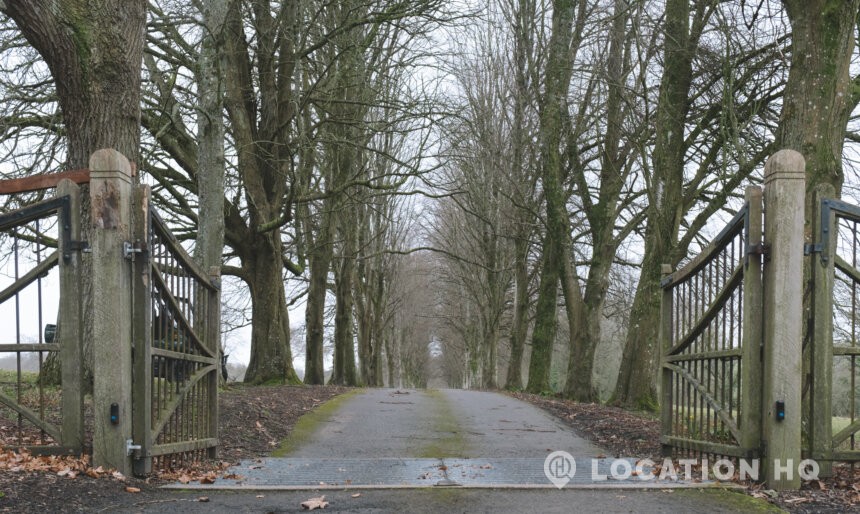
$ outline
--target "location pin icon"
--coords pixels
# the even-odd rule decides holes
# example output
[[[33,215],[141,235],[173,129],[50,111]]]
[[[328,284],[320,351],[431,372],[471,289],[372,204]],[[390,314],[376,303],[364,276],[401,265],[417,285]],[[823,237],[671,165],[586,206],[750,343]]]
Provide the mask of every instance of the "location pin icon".
[[[568,453],[564,451],[556,451],[549,454],[546,458],[544,464],[544,472],[549,481],[555,485],[558,489],[562,489],[573,477],[576,471],[576,463],[574,458]]]

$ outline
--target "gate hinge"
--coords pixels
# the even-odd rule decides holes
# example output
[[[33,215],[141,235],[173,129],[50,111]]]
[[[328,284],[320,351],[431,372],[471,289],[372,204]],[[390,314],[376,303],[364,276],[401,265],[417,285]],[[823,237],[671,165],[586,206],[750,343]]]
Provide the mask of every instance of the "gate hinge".
[[[122,250],[124,258],[128,260],[134,260],[135,254],[147,255],[147,251],[144,245],[139,241],[134,242],[134,243],[126,241],[127,242],[123,242],[123,246]]]
[[[819,244],[805,243],[804,246],[804,255],[810,255],[813,253],[821,253],[823,250],[823,245]]]
[[[770,250],[769,245],[762,243],[750,246],[747,252],[748,255],[768,255]]]
[[[747,250],[747,257],[746,261],[748,264],[748,256],[753,255],[763,256],[766,262],[770,257],[770,246],[763,243],[758,244],[749,246]]]
[[[64,261],[68,262],[71,257],[71,253],[74,252],[91,253],[92,249],[87,241],[80,241],[70,240],[65,243],[63,251],[63,257]]]

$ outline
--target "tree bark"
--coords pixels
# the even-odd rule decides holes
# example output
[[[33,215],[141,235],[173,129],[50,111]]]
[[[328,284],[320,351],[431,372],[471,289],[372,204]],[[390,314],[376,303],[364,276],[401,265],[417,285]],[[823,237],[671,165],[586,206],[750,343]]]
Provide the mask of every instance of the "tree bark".
[[[1,7],[17,25],[27,40],[39,53],[48,65],[54,80],[67,141],[66,166],[71,169],[88,168],[90,154],[102,148],[115,148],[134,163],[138,160],[140,133],[141,66],[145,38],[146,2],[139,0],[108,0],[94,4],[85,0],[60,0],[53,2],[38,2],[27,0],[6,0]],[[91,287],[92,261],[85,253],[82,259],[82,293],[84,328],[83,347],[85,388],[92,384],[92,292]],[[59,383],[59,366],[53,366],[50,357],[42,379],[46,383]],[[90,231],[88,200],[82,206],[83,233],[87,240]],[[82,198],[89,199],[84,187]]]
[[[196,79],[199,93],[199,108],[197,118],[198,162],[197,177],[199,205],[197,239],[195,247],[195,256],[205,270],[215,266],[220,267],[224,245],[224,207],[225,175],[223,101],[224,96],[223,77],[224,60],[223,49],[224,28],[227,12],[227,0],[205,0],[202,7],[203,23],[205,30],[202,42]]]
[[[527,390],[533,393],[550,391],[550,372],[553,347],[557,330],[557,298],[559,282],[563,271],[564,245],[569,239],[566,229],[566,197],[562,180],[562,160],[559,150],[562,138],[563,116],[567,113],[566,97],[572,73],[571,46],[573,33],[574,9],[574,0],[555,0],[553,4],[552,25],[552,34],[550,38],[545,76],[545,93],[541,102],[540,127],[541,158],[542,164],[541,176],[546,206],[546,231],[543,240],[543,250],[540,279]]]
[[[283,282],[285,260],[280,228],[291,220],[292,208],[286,177],[290,176],[292,161],[290,155],[290,128],[295,121],[297,106],[292,96],[293,74],[296,62],[294,37],[299,13],[295,4],[284,4],[276,17],[264,2],[250,4],[250,12],[255,24],[254,59],[251,58],[251,46],[246,37],[242,1],[230,0],[226,23],[226,93],[225,102],[237,151],[237,165],[242,181],[248,213],[247,224],[235,210],[228,213],[227,241],[242,261],[243,268],[241,276],[251,289],[252,313],[251,362],[244,378],[248,383],[298,382],[293,366],[289,337],[289,320]]]
[[[859,80],[853,85],[849,72],[855,44],[854,32],[860,0],[782,0],[792,27],[791,62],[783,100],[783,106],[776,138],[780,149],[793,149],[801,153],[806,160],[806,219],[808,225],[813,203],[813,192],[819,184],[832,184],[839,195],[843,184],[842,153],[848,117],[860,97],[858,90]]]
[[[660,298],[660,275],[662,262],[676,263],[675,251],[678,233],[683,214],[683,171],[685,160],[684,128],[689,108],[688,98],[692,79],[692,60],[698,41],[691,41],[689,25],[691,12],[689,0],[667,0],[664,45],[664,67],[656,116],[656,138],[653,156],[653,174],[645,236],[645,250],[639,282],[634,300],[618,379],[614,396],[616,402],[640,408],[654,410],[657,405],[656,383],[658,326]]]
[[[628,3],[623,0],[615,0],[606,72],[607,90],[604,137],[601,143],[600,180],[597,202],[593,203],[587,181],[583,175],[575,181],[579,186],[579,197],[584,206],[592,243],[590,263],[584,292],[580,293],[580,283],[575,274],[572,255],[565,258],[565,276],[563,281],[570,333],[570,349],[565,395],[580,402],[594,402],[599,398],[593,383],[594,354],[601,337],[600,319],[609,285],[609,275],[620,239],[614,232],[619,212],[618,206],[621,190],[625,182],[624,170],[624,155],[621,146],[622,127],[626,114],[622,107],[628,72],[624,57],[627,19],[630,15]]]
[[[313,248],[309,250],[309,285],[306,309],[306,356],[304,380],[304,384],[319,385],[324,384],[324,351],[325,305],[329,272],[333,251],[329,227],[331,223],[330,207],[326,201],[323,208],[320,232],[314,240],[310,237],[305,239],[313,242]]]
[[[290,327],[283,280],[282,244],[279,233],[269,233],[269,237],[255,245],[249,259],[243,262],[247,275],[251,293],[252,315],[252,352],[246,375],[245,382],[253,384],[269,384],[278,383],[297,384],[299,380],[293,368],[289,343],[290,337]],[[272,280],[275,275],[278,279]]]
[[[339,231],[342,244],[339,269],[335,277],[335,298],[336,302],[334,342],[335,346],[334,361],[334,372],[331,379],[331,383],[351,386],[357,385],[353,320],[354,301],[353,296],[353,290],[355,271],[355,249],[357,232],[353,224],[354,216],[342,217],[339,226]],[[347,208],[343,213],[354,213],[353,209]]]
[[[511,390],[522,390],[522,362],[524,347],[527,331],[529,301],[528,280],[528,241],[523,239],[515,241],[515,294],[514,317],[510,337],[511,351],[507,373],[505,388]]]

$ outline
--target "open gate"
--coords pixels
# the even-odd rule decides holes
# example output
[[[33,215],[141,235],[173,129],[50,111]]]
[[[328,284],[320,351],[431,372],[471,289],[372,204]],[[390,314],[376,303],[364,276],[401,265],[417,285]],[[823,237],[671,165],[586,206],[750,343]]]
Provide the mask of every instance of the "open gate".
[[[135,211],[143,214],[135,222],[135,241],[126,246],[127,255],[134,256],[133,332],[134,336],[133,439],[141,447],[135,455],[135,473],[148,473],[154,467],[171,467],[206,456],[214,457],[217,442],[220,329],[220,281],[217,268],[210,273],[203,270],[185,251],[149,202],[149,188],[142,187],[137,190]]]
[[[661,415],[664,453],[699,453],[748,458],[758,455],[761,431],[760,400],[762,322],[761,316],[762,280],[762,189],[751,186],[746,193],[746,203],[709,246],[682,268],[666,276],[662,281],[661,326],[662,369],[661,374]]]
[[[860,397],[857,393],[860,382],[860,283],[860,207],[835,199],[833,191],[822,188],[817,200],[818,208],[814,226],[815,244],[807,246],[807,253],[811,255],[813,290],[813,310],[810,364],[810,380],[805,399],[808,403],[809,415],[809,440],[811,448],[811,457],[825,462],[821,469],[828,471],[831,461],[860,461],[860,442],[857,437],[860,427]]]
[[[7,444],[42,454],[81,453],[84,441],[84,418],[82,380],[82,334],[79,296],[80,290],[80,244],[79,188],[69,180],[59,183],[56,196],[7,213],[0,216],[0,234],[4,235],[9,258],[6,265],[12,269],[12,283],[0,292],[0,302],[5,322],[12,320],[0,336],[0,355],[14,354],[17,367],[9,375],[13,380],[0,382],[0,408],[5,416],[12,412],[14,427],[6,427]],[[59,354],[59,366],[62,388],[58,400],[56,388],[47,386],[36,372],[23,373],[21,357],[36,354],[39,372],[50,354]],[[58,307],[56,318],[49,317],[48,302],[58,293]],[[54,288],[45,284],[55,279]]]

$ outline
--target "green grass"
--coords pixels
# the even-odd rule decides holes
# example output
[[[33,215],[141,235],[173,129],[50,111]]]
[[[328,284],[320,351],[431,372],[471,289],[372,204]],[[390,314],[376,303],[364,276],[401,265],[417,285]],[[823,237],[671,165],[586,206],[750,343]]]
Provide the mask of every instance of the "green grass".
[[[675,489],[673,494],[689,498],[693,500],[706,499],[711,499],[730,510],[735,512],[772,513],[779,513],[786,512],[774,505],[773,505],[762,499],[755,498],[744,493],[743,491],[735,489],[727,489],[719,487],[714,488],[696,489]]]
[[[428,442],[419,449],[417,456],[423,458],[466,457],[467,445],[465,438],[455,416],[442,393],[433,389],[423,392],[433,399],[435,404],[434,422],[431,431],[444,435]]]
[[[360,389],[355,389],[337,396],[325,402],[315,409],[300,417],[287,438],[282,441],[277,449],[272,452],[272,457],[285,457],[311,438],[316,432],[321,424],[329,420],[334,413],[348,400],[363,391]]]
[[[0,383],[7,384],[12,384],[17,383],[17,372],[13,370],[0,369]],[[35,385],[38,380],[38,372],[22,372],[21,377],[23,383]]]

